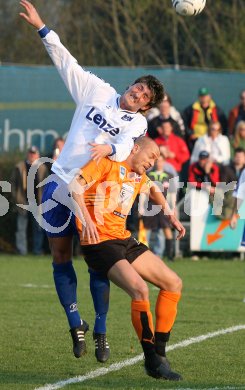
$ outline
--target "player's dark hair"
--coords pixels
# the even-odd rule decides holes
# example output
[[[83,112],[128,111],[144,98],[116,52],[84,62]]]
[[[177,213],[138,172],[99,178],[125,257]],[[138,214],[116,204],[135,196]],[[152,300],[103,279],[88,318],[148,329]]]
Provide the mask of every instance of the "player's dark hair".
[[[152,94],[152,98],[150,102],[149,103],[150,108],[155,106],[159,105],[162,100],[163,100],[165,93],[163,84],[155,77],[151,75],[145,75],[147,76],[138,77],[140,78],[136,79],[132,85],[136,84],[137,83],[143,83],[147,85],[147,86],[150,90]]]

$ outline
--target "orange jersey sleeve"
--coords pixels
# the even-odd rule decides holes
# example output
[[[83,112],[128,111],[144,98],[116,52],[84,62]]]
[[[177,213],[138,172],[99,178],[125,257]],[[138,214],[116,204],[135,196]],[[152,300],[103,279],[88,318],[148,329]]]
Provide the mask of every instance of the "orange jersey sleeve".
[[[112,166],[112,161],[106,158],[101,159],[101,160],[99,164],[93,160],[89,161],[80,171],[80,175],[84,178],[87,183],[96,182],[100,180],[109,173],[110,170]]]

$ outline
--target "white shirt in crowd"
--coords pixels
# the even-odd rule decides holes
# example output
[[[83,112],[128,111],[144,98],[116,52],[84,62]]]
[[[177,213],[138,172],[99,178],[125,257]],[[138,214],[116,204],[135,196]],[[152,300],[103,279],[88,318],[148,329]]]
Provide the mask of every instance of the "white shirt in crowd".
[[[199,153],[202,151],[206,151],[210,154],[210,158],[214,161],[220,164],[227,165],[229,164],[230,160],[230,143],[228,137],[224,135],[220,134],[214,139],[213,139],[207,135],[205,135],[197,140],[194,146],[194,148],[191,157],[191,163],[198,161]]]

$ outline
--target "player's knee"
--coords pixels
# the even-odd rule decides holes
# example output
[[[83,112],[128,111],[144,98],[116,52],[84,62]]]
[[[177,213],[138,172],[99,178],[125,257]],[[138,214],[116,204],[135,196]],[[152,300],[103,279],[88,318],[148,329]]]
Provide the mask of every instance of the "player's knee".
[[[161,290],[162,289],[166,291],[177,292],[177,293],[181,293],[182,289],[182,280],[177,274],[173,273],[170,278],[166,281],[165,281],[161,284],[160,282],[159,286]]]
[[[143,281],[138,281],[134,283],[134,285],[132,289],[132,298],[135,300],[148,300],[149,298],[149,292],[148,287],[145,281],[141,280]]]
[[[182,290],[182,279],[176,274],[175,273],[173,277],[170,281],[169,291],[176,292],[180,293]]]
[[[183,283],[181,278],[177,275],[176,276],[175,285],[175,289],[177,292],[181,292],[182,291]]]
[[[54,263],[58,264],[62,264],[66,263],[71,260],[71,256],[70,252],[65,251],[58,248],[52,248],[52,255]]]
[[[72,259],[72,237],[68,236],[69,237],[49,238],[49,244],[54,263],[58,264],[62,264],[66,263]]]

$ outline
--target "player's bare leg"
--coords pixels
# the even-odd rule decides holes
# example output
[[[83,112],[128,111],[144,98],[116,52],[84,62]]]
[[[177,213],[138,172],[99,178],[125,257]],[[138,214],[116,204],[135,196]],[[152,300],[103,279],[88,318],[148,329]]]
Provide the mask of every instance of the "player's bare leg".
[[[179,276],[164,263],[164,261],[150,251],[146,251],[137,258],[132,264],[133,267],[142,278],[158,287],[162,290],[174,292],[181,293],[182,287],[182,281]]]
[[[181,296],[182,285],[182,281],[177,274],[166,265],[160,258],[149,251],[146,251],[135,260],[132,264],[133,268],[139,273],[143,279],[155,285],[160,289],[155,309],[156,316],[155,337],[156,352],[161,356],[162,361],[167,365],[170,365],[166,359],[166,351],[165,353],[166,344],[169,339],[171,330],[174,324],[177,313],[177,308],[178,302]]]
[[[157,354],[155,350],[154,339],[154,329],[152,315],[150,309],[149,295],[148,288],[146,283],[139,274],[126,259],[124,259],[119,261],[111,267],[107,275],[110,280],[120,287],[130,295],[132,299],[131,306],[131,316],[133,325],[143,348],[145,359],[145,366],[147,374],[156,378],[171,380],[180,380],[181,376],[170,369],[167,364],[163,363],[161,359]]]
[[[72,258],[72,254],[73,250],[72,249],[73,241],[73,237],[71,236],[67,236],[63,237],[48,237],[49,245],[54,263],[57,264],[63,264],[68,262]]]

